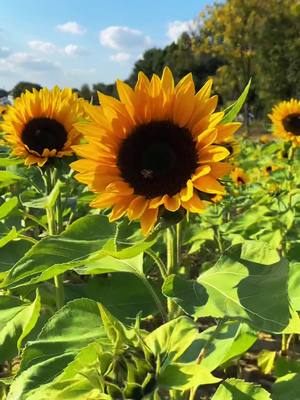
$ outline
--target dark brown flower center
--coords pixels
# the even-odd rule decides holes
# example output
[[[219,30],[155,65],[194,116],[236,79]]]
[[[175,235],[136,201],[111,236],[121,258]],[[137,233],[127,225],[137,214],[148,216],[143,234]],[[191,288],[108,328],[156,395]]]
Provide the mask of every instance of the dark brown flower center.
[[[57,121],[53,119],[47,118],[34,118],[27,123],[22,133],[22,139],[23,143],[27,145],[30,150],[33,150],[41,155],[42,155],[44,149],[54,150],[52,149],[62,150],[67,139],[67,133],[63,125]]]
[[[187,181],[195,170],[197,166],[197,154],[196,145],[189,131],[174,124],[168,121],[156,121],[138,126],[133,131],[121,144],[119,151],[117,163],[122,176],[134,189],[135,194],[141,195],[150,198],[166,194],[172,196],[179,192],[185,186]]]
[[[285,117],[282,122],[285,129],[287,131],[297,136],[300,135],[300,114],[298,113],[294,113]]]
[[[245,180],[240,176],[238,176],[237,181],[237,183],[244,185],[245,184]]]

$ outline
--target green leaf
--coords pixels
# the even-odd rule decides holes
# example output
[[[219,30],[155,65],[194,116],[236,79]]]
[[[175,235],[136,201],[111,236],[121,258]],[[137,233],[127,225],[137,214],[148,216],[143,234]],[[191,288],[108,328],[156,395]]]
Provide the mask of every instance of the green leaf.
[[[0,206],[0,219],[2,219],[4,218],[12,212],[18,204],[18,199],[17,197],[13,197],[9,199],[4,203]]]
[[[85,259],[82,267],[75,268],[76,272],[80,274],[99,274],[115,272],[126,272],[133,273],[139,275],[143,275],[143,253],[130,259],[121,259],[115,258],[111,256],[106,256],[102,253],[103,254],[96,254],[92,256]]]
[[[272,400],[295,400],[300,398],[300,373],[290,373],[283,376],[276,380],[272,387]]]
[[[137,314],[142,313],[141,316],[145,317],[158,312],[157,306],[150,292],[137,275],[130,273],[116,273],[108,275],[96,276],[88,281],[85,285],[65,285],[65,294],[69,300],[82,297],[87,297],[102,304],[117,318],[122,322],[131,323],[135,318]],[[160,292],[160,288],[156,288],[157,295],[161,297],[161,302],[165,299]]]
[[[242,258],[244,244],[234,246],[223,255],[214,267],[200,275],[197,281],[188,281],[178,276],[171,276],[167,278],[163,286],[163,292],[166,296],[171,297],[189,314],[196,318],[205,316],[237,318],[246,320],[258,329],[273,332],[282,332],[289,323],[289,302],[287,290],[287,277],[288,273],[287,262],[284,258],[271,265],[262,265]],[[265,250],[265,243],[262,247],[263,259],[268,260],[268,254]],[[273,249],[270,254],[270,258],[274,260]],[[260,248],[256,246],[257,251]]]
[[[184,364],[174,363],[174,364],[166,366],[158,376],[158,384],[168,389],[173,389],[182,391],[197,387],[201,385],[211,384],[219,382],[221,379],[215,377],[205,368],[199,365],[195,364]]]
[[[22,344],[22,343],[25,338],[32,330],[35,326],[38,320],[40,314],[41,308],[41,300],[38,291],[36,293],[36,297],[34,301],[27,310],[26,316],[26,318],[24,314],[24,321],[23,330],[19,338],[17,343],[17,347],[20,352]]]
[[[13,227],[8,233],[4,235],[5,236],[0,235],[0,248],[6,245],[10,242],[18,237],[18,233],[15,227]]]
[[[95,389],[89,381],[84,377],[80,376],[75,379],[68,380],[61,382],[54,383],[49,387],[43,387],[33,392],[33,394],[28,397],[28,400],[40,400],[44,399],[59,400],[111,400],[110,395],[100,394],[98,389]]]
[[[233,121],[236,117],[240,111],[244,104],[248,95],[249,90],[251,85],[251,78],[240,96],[236,102],[224,110],[224,116],[221,122],[221,124],[225,124]]]
[[[266,243],[262,242],[246,240],[242,247],[240,259],[263,265],[271,265],[280,262],[280,257],[277,251],[275,250]]]
[[[300,263],[298,262],[292,262],[294,263],[290,263],[289,270],[289,276],[288,289],[290,298],[293,304],[293,306],[296,311],[300,311],[300,289],[299,291],[300,285]],[[300,246],[299,249],[300,251]]]
[[[47,199],[47,203],[46,207],[49,208],[53,208],[56,202],[58,196],[60,192],[61,188],[63,185],[61,181],[59,180],[58,179],[54,187],[51,192],[48,196]]]
[[[31,248],[27,254],[14,265],[2,286],[16,287],[25,284],[29,284],[49,279],[52,277],[76,266],[82,265],[83,261],[93,253],[101,250],[107,242],[115,234],[113,224],[110,224],[106,216],[97,215],[83,217],[79,219],[70,226],[65,232],[58,236],[52,236],[43,239]]]
[[[80,351],[92,343],[101,343],[104,347],[111,346],[109,342],[102,324],[97,303],[87,299],[78,299],[69,303],[62,308],[46,323],[37,339],[29,343],[24,350],[22,360],[18,374],[11,386],[10,391],[8,396],[8,400],[14,400],[21,397],[24,400],[31,399],[31,395],[35,389],[43,390],[43,386],[50,383],[63,372],[66,367],[75,359]]]
[[[274,370],[274,374],[276,377],[280,377],[287,374],[295,372],[300,373],[300,361],[298,360],[292,359],[285,356],[278,356],[276,360]]]
[[[115,318],[114,319],[113,315],[100,304],[98,304],[99,309],[103,325],[107,336],[114,345],[116,349],[117,348],[123,344],[125,344],[127,340],[126,335],[126,330],[123,324]]]
[[[17,298],[12,296],[1,296],[0,299],[0,355],[0,362],[2,363],[6,360],[10,360],[17,354],[20,349],[24,339],[31,331],[34,327],[38,319],[41,307],[39,295],[37,294],[34,303],[25,303]]]
[[[225,380],[219,387],[215,394],[213,395],[212,400],[271,400],[270,394],[264,389],[258,385],[238,379],[231,378]]]
[[[199,335],[196,324],[190,319],[186,317],[180,317],[162,325],[145,337],[145,343],[154,355],[164,361],[164,364],[168,364],[177,361],[180,357]]]
[[[12,184],[14,184],[18,181],[22,180],[23,178],[17,175],[16,175],[9,171],[0,171],[0,188],[3,188],[8,186]]]
[[[1,248],[0,267],[0,279],[3,279],[7,275],[7,271],[9,271],[13,266],[30,248],[33,245],[27,241],[23,240],[18,240],[14,241],[11,241]]]
[[[0,167],[4,167],[16,165],[23,163],[23,160],[20,158],[1,157],[0,157]]]
[[[236,322],[227,322],[222,325],[221,329],[219,329],[215,326],[211,327],[200,333],[199,333],[197,338],[187,350],[182,355],[179,360],[181,362],[188,363],[195,362],[203,349],[205,349],[201,363],[201,365],[211,371],[212,371],[229,360],[245,352],[254,344],[257,339],[256,334],[251,330],[247,324]]]

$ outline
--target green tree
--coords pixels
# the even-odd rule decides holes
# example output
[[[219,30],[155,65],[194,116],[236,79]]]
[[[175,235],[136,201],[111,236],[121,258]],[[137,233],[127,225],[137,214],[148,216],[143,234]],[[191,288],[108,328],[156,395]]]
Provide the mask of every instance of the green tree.
[[[90,101],[92,97],[92,93],[90,88],[88,84],[83,84],[80,89],[79,92],[79,96],[83,98],[88,101]]]
[[[9,92],[3,89],[0,89],[0,98],[7,97],[9,94]]]
[[[11,93],[14,98],[18,97],[24,92],[27,90],[32,91],[35,87],[35,89],[39,90],[43,87],[38,84],[29,82],[22,81],[15,85],[11,92]]]
[[[111,84],[97,83],[98,84],[93,84],[92,89],[92,100],[93,104],[99,104],[98,96],[97,93],[98,91],[104,94],[111,96],[117,97],[117,93],[115,83]]]
[[[231,102],[243,89],[251,77],[253,78],[252,89],[245,108],[247,116],[247,106],[250,102],[253,109],[263,116],[275,101],[293,96],[299,93],[300,71],[300,61],[298,56],[300,52],[300,30],[299,22],[300,12],[295,0],[269,0],[265,2],[258,0],[229,0],[209,6],[200,16],[199,32],[194,43],[194,51],[199,54],[203,53],[220,57],[223,61],[223,65],[218,68],[215,81],[217,91],[221,93],[226,102]]]
[[[171,68],[176,82],[189,72],[192,72],[197,89],[206,81],[208,76],[214,75],[217,69],[222,63],[220,57],[208,54],[196,54],[193,50],[193,37],[187,33],[183,33],[176,43],[171,44],[162,49],[158,49],[154,48],[146,51],[143,55],[143,58],[137,61],[129,78],[129,82],[132,83],[136,82],[138,72],[143,71],[149,78],[154,73],[161,75],[163,68],[167,65]]]

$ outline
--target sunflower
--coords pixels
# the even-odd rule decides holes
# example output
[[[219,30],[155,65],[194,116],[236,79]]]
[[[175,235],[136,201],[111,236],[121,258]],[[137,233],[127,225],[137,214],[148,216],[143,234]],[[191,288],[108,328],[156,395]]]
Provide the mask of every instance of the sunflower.
[[[25,165],[37,164],[42,167],[50,157],[61,157],[73,154],[71,146],[78,143],[81,135],[73,126],[83,115],[83,111],[82,100],[78,98],[76,93],[73,93],[71,89],[66,89],[60,90],[57,86],[50,90],[44,88],[38,91],[34,88],[32,92],[27,91],[18,98],[15,99],[13,106],[8,106],[7,111],[3,116],[3,120],[1,127],[5,134],[5,138],[12,148],[12,154],[21,157],[25,158]]]
[[[290,101],[285,101],[281,102],[272,109],[272,113],[268,115],[272,122],[273,126],[274,134],[281,137],[286,141],[290,141],[296,146],[300,145],[300,101],[295,99],[291,99]]]
[[[230,176],[232,180],[236,185],[241,186],[239,185],[244,185],[249,182],[250,179],[243,169],[239,167],[235,167],[231,172]]]
[[[280,167],[272,164],[273,165],[268,165],[264,167],[263,172],[265,176],[269,176],[271,174],[275,171],[281,169]]]
[[[76,153],[83,158],[72,163],[71,167],[78,172],[76,179],[88,185],[90,189],[99,194],[90,205],[96,208],[112,208],[109,221],[114,221],[125,215],[131,220],[139,220],[144,235],[148,234],[154,226],[159,216],[166,210],[174,212],[181,208],[193,212],[201,212],[215,195],[224,195],[225,189],[219,180],[231,171],[231,165],[226,161],[230,156],[230,151],[225,147],[217,144],[225,141],[240,127],[239,123],[220,124],[225,113],[215,112],[218,96],[210,96],[212,83],[210,79],[196,95],[192,75],[188,74],[175,86],[171,71],[166,66],[160,79],[155,73],[150,81],[141,71],[134,89],[122,81],[117,81],[117,88],[120,100],[98,93],[101,108],[85,105],[90,118],[90,123],[75,125],[89,143],[73,146]]]
[[[265,144],[267,144],[273,141],[273,139],[272,135],[266,134],[264,134],[260,136],[259,139],[260,143]]]

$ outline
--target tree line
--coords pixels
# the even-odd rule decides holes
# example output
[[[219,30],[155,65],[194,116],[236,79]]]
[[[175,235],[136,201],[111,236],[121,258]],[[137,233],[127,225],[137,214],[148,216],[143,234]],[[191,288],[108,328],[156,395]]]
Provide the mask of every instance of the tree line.
[[[152,48],[145,51],[141,59],[137,60],[127,81],[130,85],[136,82],[138,72],[143,71],[148,77],[154,73],[161,74],[164,66],[168,65],[172,70],[177,81],[188,72],[192,72],[195,82],[196,88],[200,87],[208,77],[214,77],[214,90],[220,97],[220,103],[226,106],[240,93],[252,77],[252,86],[246,107],[257,117],[261,117],[267,113],[275,102],[293,97],[299,97],[300,87],[300,0],[269,0],[265,2],[258,0],[228,0],[207,7],[198,17],[196,27],[192,32],[183,33],[176,43],[171,44],[163,48]],[[84,84],[78,89],[74,89],[84,98],[98,104],[97,91],[116,96],[115,84],[96,83],[92,85]],[[25,90],[33,87],[40,88],[40,85],[27,82],[20,82],[12,89],[11,94],[16,97]],[[6,91],[0,90],[0,97]]]

